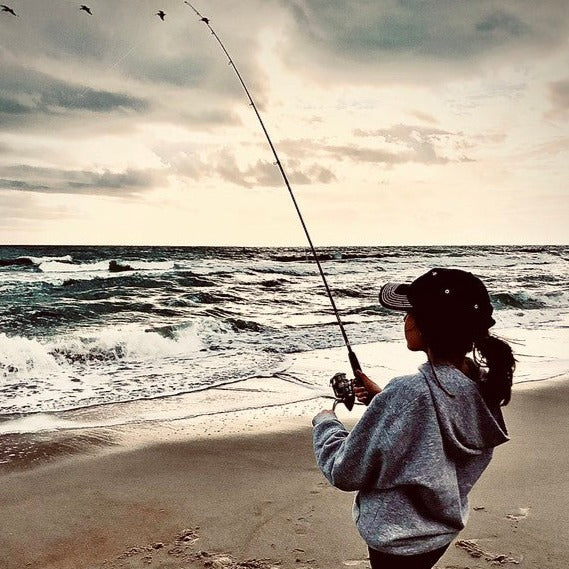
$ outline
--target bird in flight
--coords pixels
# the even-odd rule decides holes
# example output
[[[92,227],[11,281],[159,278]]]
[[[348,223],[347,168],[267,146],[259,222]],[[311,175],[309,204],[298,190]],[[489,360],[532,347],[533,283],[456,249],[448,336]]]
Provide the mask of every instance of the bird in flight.
[[[164,21],[166,14],[163,10],[161,10],[155,14],[158,16],[159,16],[162,21]]]
[[[85,5],[81,5],[80,10],[82,10],[89,14],[90,15],[92,15],[92,13],[89,7]]]
[[[207,24],[209,24],[209,19],[206,17],[202,17],[200,13],[193,7],[191,3],[186,0],[184,0],[184,3],[190,7],[196,14],[199,18],[200,16],[200,21],[202,21],[206,23]]]
[[[6,5],[0,5],[1,9],[2,12],[6,12],[11,14],[14,16],[18,16],[12,8]]]

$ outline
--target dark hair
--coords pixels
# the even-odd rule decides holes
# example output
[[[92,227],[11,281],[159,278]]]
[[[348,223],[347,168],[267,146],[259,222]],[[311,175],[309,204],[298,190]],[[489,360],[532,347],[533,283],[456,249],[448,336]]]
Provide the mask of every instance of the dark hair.
[[[440,316],[418,310],[411,310],[419,329],[428,347],[438,358],[451,359],[467,354],[473,350],[474,360],[478,366],[487,370],[482,376],[479,385],[481,394],[488,405],[506,405],[510,401],[513,375],[516,362],[511,348],[508,343],[490,334],[487,328],[481,329],[475,322],[452,315]]]
[[[480,366],[487,368],[487,373],[480,385],[481,392],[486,402],[495,405],[507,405],[511,398],[512,381],[516,363],[512,350],[508,343],[494,336],[489,335],[474,340],[474,360]]]

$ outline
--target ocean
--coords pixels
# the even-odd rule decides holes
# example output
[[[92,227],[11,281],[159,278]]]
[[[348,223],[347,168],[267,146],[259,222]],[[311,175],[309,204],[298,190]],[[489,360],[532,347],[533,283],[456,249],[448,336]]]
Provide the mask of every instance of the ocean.
[[[316,266],[307,248],[42,246],[4,246],[0,248],[0,433],[37,431],[223,413],[317,399],[330,392],[329,379],[336,371],[350,372],[344,344]],[[395,375],[414,371],[421,360],[404,349],[402,315],[381,308],[376,297],[381,284],[388,281],[410,281],[432,267],[457,267],[472,271],[486,281],[495,309],[495,334],[511,342],[518,360],[516,382],[542,380],[569,372],[569,246],[510,246],[394,247],[322,247],[318,252],[350,341],[365,371],[382,386]],[[169,401],[184,394],[187,405],[169,405]]]

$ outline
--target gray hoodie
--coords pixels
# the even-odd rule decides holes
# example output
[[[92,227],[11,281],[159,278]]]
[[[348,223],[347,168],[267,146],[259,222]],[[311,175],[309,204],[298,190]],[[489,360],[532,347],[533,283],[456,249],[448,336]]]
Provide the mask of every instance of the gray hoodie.
[[[465,525],[468,515],[468,493],[489,463],[494,447],[507,441],[508,437],[500,408],[489,409],[480,394],[477,383],[452,366],[435,366],[435,375],[430,364],[425,362],[419,369],[419,373],[392,379],[380,394],[375,396],[359,421],[349,433],[333,413],[318,415],[314,420],[313,443],[318,466],[332,485],[344,491],[357,491],[353,514],[359,532],[369,546],[381,552],[402,555],[413,555],[427,552],[448,544]]]

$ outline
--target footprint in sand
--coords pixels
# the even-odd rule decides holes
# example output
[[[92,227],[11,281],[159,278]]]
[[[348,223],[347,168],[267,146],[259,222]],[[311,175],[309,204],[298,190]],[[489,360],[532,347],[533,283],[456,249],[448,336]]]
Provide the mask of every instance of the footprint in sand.
[[[510,520],[517,521],[527,518],[529,514],[530,508],[519,508],[517,513],[513,514],[507,514],[505,517]]]
[[[258,517],[265,515],[267,511],[271,508],[274,503],[274,501],[270,500],[265,500],[255,506],[254,510],[254,514],[257,518]]]

